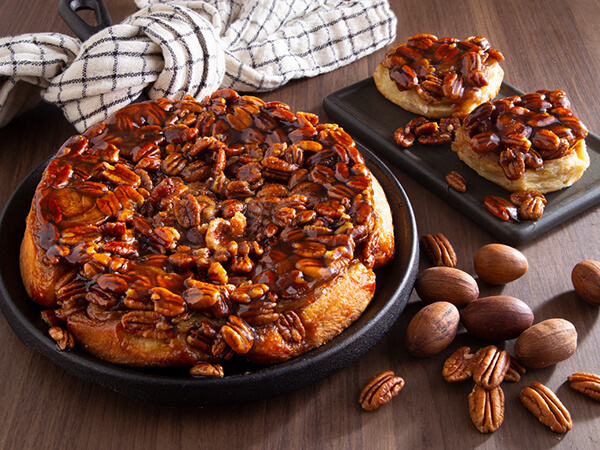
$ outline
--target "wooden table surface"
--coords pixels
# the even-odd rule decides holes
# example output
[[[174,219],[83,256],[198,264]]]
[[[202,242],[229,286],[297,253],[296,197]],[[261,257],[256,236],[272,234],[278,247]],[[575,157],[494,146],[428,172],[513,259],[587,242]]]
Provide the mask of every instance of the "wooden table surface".
[[[140,403],[92,383],[75,378],[20,342],[2,315],[0,327],[0,448],[295,448],[518,448],[549,448],[559,444],[567,448],[599,448],[600,404],[568,388],[567,375],[581,371],[600,373],[600,328],[598,308],[587,305],[574,293],[569,274],[576,263],[586,259],[600,260],[600,206],[595,206],[520,248],[531,265],[525,277],[499,288],[480,283],[481,296],[503,293],[520,298],[532,306],[536,322],[553,317],[567,318],[578,328],[578,349],[570,359],[549,368],[528,371],[519,383],[503,383],[507,408],[503,425],[494,434],[480,434],[471,422],[466,401],[473,383],[450,385],[440,376],[443,362],[460,344],[479,348],[485,344],[462,333],[444,352],[424,360],[411,357],[404,348],[404,334],[409,321],[422,305],[414,292],[406,309],[389,333],[357,362],[310,387],[281,396],[239,405],[209,408],[180,408]],[[505,81],[525,91],[562,88],[570,97],[573,109],[593,133],[600,133],[600,0],[549,0],[417,1],[390,0],[398,19],[397,42],[417,32],[464,38],[471,35],[485,35],[505,56]],[[4,206],[19,182],[75,130],[53,106],[41,104],[0,130],[0,209]],[[474,275],[473,254],[483,245],[496,240],[405,173],[394,169],[413,206],[419,234],[443,232],[455,246],[460,268]],[[293,110],[314,112],[327,121],[321,102],[326,94],[370,76],[386,50],[381,50],[350,65],[315,78],[296,81],[260,97],[289,103]],[[50,31],[72,34],[57,14],[55,1],[26,0],[0,3],[0,35]],[[540,381],[555,391],[572,414],[574,426],[566,435],[554,433],[540,423],[519,403],[518,392],[533,381]],[[388,368],[405,379],[405,387],[391,403],[370,414],[361,410],[357,400],[360,389],[372,376]],[[106,2],[115,24],[136,10],[133,1],[110,0]],[[507,341],[504,348],[511,351],[515,342]]]

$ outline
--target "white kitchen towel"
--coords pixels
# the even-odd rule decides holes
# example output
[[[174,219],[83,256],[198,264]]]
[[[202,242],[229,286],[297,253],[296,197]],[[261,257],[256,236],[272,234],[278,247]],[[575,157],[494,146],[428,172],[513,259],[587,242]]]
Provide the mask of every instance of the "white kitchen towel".
[[[334,70],[388,45],[395,39],[396,19],[386,0],[223,0],[181,1],[135,0],[139,10],[121,23],[100,31],[84,42],[58,33],[27,34],[0,39],[0,128],[24,110],[34,105],[41,98],[60,107],[69,121],[80,131],[107,118],[111,113],[136,100],[144,91],[148,98],[180,98],[187,94],[199,99],[219,88],[231,88],[241,92],[262,92],[272,90],[294,79],[313,76]]]

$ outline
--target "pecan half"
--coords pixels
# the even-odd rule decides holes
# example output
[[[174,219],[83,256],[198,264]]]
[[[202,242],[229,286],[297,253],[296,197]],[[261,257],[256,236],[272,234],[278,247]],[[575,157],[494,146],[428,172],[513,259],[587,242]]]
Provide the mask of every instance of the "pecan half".
[[[57,344],[61,350],[65,350],[72,349],[75,344],[74,338],[70,332],[58,326],[54,326],[49,328],[48,332],[51,337]]]
[[[569,383],[571,388],[588,396],[597,401],[600,401],[600,376],[595,374],[582,372],[571,374],[568,378]]]
[[[372,411],[389,402],[393,397],[397,395],[404,386],[405,382],[401,377],[395,376],[393,372],[388,370],[381,373],[372,378],[363,388],[359,396],[359,402],[362,408],[366,411]]]
[[[233,315],[228,318],[228,322],[221,327],[220,333],[227,344],[238,354],[244,354],[251,350],[254,343],[254,334],[252,328],[241,318]]]
[[[516,206],[507,200],[501,197],[492,195],[485,197],[483,203],[484,207],[494,215],[503,221],[507,221],[518,222],[518,210]]]
[[[306,335],[305,327],[297,313],[291,310],[279,315],[277,322],[277,328],[284,340],[293,343],[298,343],[303,341]]]
[[[220,377],[224,377],[224,371],[223,367],[219,364],[203,363],[199,363],[195,365],[190,369],[190,374],[193,376],[201,376]]]
[[[444,177],[449,186],[457,191],[462,193],[466,192],[467,188],[466,180],[459,172],[455,171],[451,171]]]
[[[480,349],[477,353],[477,361],[473,373],[473,380],[487,389],[492,389],[500,385],[510,365],[510,356],[505,350],[499,350],[494,344]]]
[[[436,235],[426,234],[421,237],[420,244],[425,254],[432,264],[436,266],[456,267],[457,261],[457,256],[450,242],[441,232]]]
[[[442,374],[445,380],[452,383],[457,382],[464,381],[471,378],[476,361],[475,354],[471,353],[469,347],[464,346],[457,349],[445,362],[442,370]]]
[[[411,131],[409,127],[400,127],[395,131],[394,136],[395,143],[403,148],[407,148],[413,145],[415,140],[415,135]]]
[[[505,402],[505,397],[503,391],[499,385],[492,389],[487,389],[480,385],[475,385],[468,397],[469,411],[472,422],[481,433],[488,433],[496,431],[500,427],[504,420]]]
[[[510,358],[510,363],[507,371],[504,377],[504,381],[515,382],[520,381],[522,375],[526,372],[526,368],[519,363],[516,358],[511,355]]]
[[[526,387],[520,392],[519,397],[523,405],[542,423],[547,426],[553,431],[563,433],[569,431],[572,427],[572,420],[569,412],[558,398],[554,392],[544,385],[538,382],[534,382],[528,387]]]
[[[539,220],[542,216],[544,212],[546,200],[542,197],[538,196],[532,196],[527,199],[520,205],[519,210],[520,215],[522,219],[529,220]]]

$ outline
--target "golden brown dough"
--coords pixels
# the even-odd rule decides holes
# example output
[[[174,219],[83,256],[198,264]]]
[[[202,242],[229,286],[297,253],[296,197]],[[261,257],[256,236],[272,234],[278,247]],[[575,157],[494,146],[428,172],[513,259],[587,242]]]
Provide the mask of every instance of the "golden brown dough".
[[[502,54],[491,47],[487,39],[481,36],[467,38],[463,42],[455,38],[439,38],[429,34],[419,34],[411,37],[404,43],[389,50],[384,59],[376,68],[373,75],[376,86],[383,96],[392,102],[413,113],[430,118],[440,118],[454,116],[463,117],[480,104],[496,97],[500,89],[504,73],[499,63],[504,60]]]
[[[29,295],[45,309],[42,315],[48,324],[68,330],[79,347],[109,362],[135,366],[192,366],[199,363],[217,364],[237,354],[261,363],[281,362],[323,344],[347,328],[367,307],[375,292],[374,268],[383,266],[394,257],[394,233],[391,210],[382,187],[370,172],[351,138],[336,124],[321,124],[313,113],[292,113],[287,105],[221,90],[199,102],[189,98],[177,101],[163,99],[131,105],[104,122],[67,141],[47,167],[34,196],[21,249],[20,263],[23,281]]]

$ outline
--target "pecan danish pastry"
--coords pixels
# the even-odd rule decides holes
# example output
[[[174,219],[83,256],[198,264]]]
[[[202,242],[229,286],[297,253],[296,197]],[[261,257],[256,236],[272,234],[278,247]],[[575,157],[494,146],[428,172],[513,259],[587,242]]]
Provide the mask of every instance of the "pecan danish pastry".
[[[393,219],[384,193],[350,138],[338,125],[321,123],[314,114],[291,112],[288,106],[221,89],[199,102],[189,97],[176,101],[162,99],[131,105],[65,143],[47,167],[34,196],[21,249],[21,272],[28,295],[45,308],[41,315],[51,326],[64,328],[79,347],[109,362],[135,366],[182,366],[211,367],[211,372],[222,373],[214,365],[237,354],[257,363],[277,363],[324,344],[355,321],[368,305],[375,291],[375,268],[386,264],[394,255]]]
[[[536,190],[543,194],[568,187],[577,181],[590,164],[585,142],[588,132],[587,127],[570,111],[570,102],[562,90],[539,90],[533,93],[505,98],[482,104],[466,117],[462,125],[456,132],[452,148],[463,161],[483,177],[512,192]]]
[[[492,48],[486,37],[474,36],[461,41],[457,38],[449,37],[439,39],[432,34],[418,34],[409,38],[407,42],[390,49],[381,63],[377,66],[373,76],[378,90],[390,101],[413,113],[431,118],[438,118],[454,116],[463,117],[480,104],[496,97],[502,84],[504,72],[500,65],[504,58],[500,52]]]

